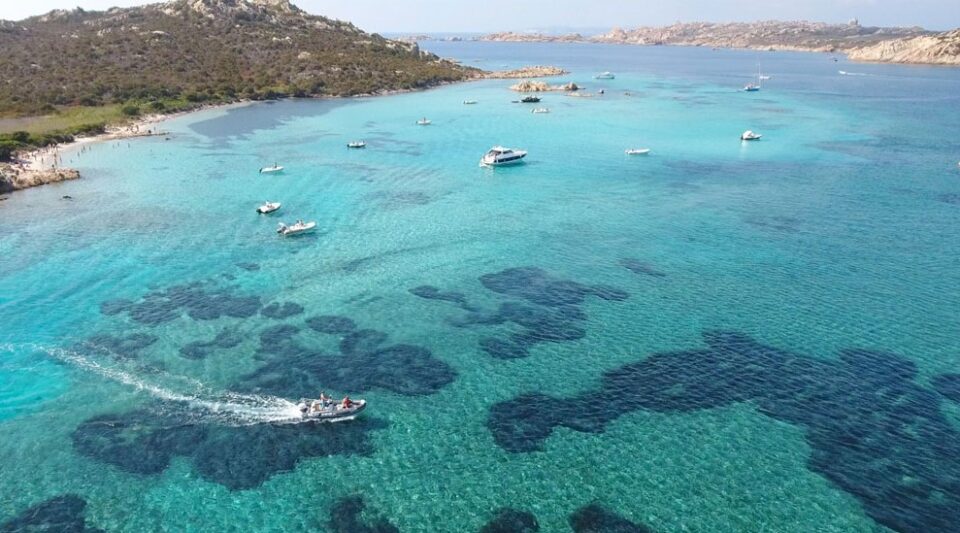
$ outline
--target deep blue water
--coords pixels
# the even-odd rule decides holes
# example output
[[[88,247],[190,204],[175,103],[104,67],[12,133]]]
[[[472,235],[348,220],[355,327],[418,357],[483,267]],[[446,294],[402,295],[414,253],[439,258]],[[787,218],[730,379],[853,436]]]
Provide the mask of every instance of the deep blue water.
[[[64,157],[84,179],[16,193],[0,204],[0,526],[16,530],[39,524],[120,531],[166,530],[495,531],[592,531],[632,525],[655,531],[951,531],[960,518],[960,73],[947,68],[854,64],[822,54],[589,45],[429,42],[424,48],[490,70],[542,63],[562,66],[593,98],[544,94],[545,115],[515,103],[508,81],[484,81],[377,99],[286,101],[206,111],[165,122],[170,136],[99,144]],[[367,398],[371,407],[361,419],[332,425],[282,424],[294,400],[321,392]],[[494,143],[530,150],[526,165],[483,170],[476,161]],[[320,231],[300,238],[279,238],[276,223],[315,219]],[[771,78],[758,94],[740,92],[759,64]],[[253,212],[265,200],[282,201],[283,210],[266,218]],[[277,162],[287,167],[283,174],[261,175],[256,169]],[[758,143],[738,141],[746,128],[765,135]],[[647,157],[626,157],[625,148],[651,147]],[[365,151],[345,148],[354,138],[368,141]],[[594,81],[593,74],[610,70],[617,80]]]

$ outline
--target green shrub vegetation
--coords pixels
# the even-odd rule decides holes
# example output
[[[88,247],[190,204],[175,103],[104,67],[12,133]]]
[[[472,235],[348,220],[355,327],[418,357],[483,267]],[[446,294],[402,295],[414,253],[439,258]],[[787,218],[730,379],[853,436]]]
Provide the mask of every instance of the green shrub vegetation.
[[[421,52],[415,45],[400,43],[360,31],[351,24],[308,14],[285,1],[239,0],[178,0],[166,3],[101,12],[59,11],[17,22],[0,21],[0,117],[37,116],[39,125],[32,122],[23,129],[48,136],[30,139],[26,145],[63,135],[77,134],[73,128],[122,121],[143,112],[172,112],[241,99],[263,100],[293,96],[350,96],[390,90],[418,89],[471,77],[477,71]],[[101,115],[95,120],[77,119],[79,115]],[[11,128],[0,120],[0,133]]]

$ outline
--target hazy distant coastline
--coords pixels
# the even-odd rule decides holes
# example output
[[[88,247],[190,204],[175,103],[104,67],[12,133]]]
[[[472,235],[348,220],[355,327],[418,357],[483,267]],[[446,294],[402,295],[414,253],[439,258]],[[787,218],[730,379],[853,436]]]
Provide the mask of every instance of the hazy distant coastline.
[[[960,65],[960,30],[937,33],[917,27],[877,27],[861,26],[856,20],[844,25],[802,21],[763,21],[749,23],[709,23],[705,22],[681,23],[659,27],[641,27],[630,29],[614,28],[608,32],[591,35],[580,33],[502,32],[483,35],[431,37],[427,34],[405,37],[400,40],[417,41],[432,40],[455,41],[467,40],[497,42],[543,42],[689,46],[794,51],[845,53],[853,60],[858,61]]]

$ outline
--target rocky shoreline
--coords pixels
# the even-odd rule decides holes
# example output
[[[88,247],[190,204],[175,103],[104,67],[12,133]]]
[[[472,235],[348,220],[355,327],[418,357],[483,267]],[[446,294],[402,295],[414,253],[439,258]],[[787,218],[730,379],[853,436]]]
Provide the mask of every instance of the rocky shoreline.
[[[615,28],[605,34],[590,36],[578,34],[554,35],[538,33],[501,32],[475,38],[480,41],[507,42],[566,42],[657,46],[658,45],[788,51],[845,53],[854,61],[955,65],[960,65],[960,30],[938,33],[915,27],[898,28],[864,27],[854,20],[847,24],[831,24],[801,21],[768,21],[748,23],[679,23],[664,27]]]
[[[78,179],[82,176],[78,170],[66,168],[45,170],[25,170],[21,171],[14,168],[0,170],[0,194],[4,194],[37,186]]]

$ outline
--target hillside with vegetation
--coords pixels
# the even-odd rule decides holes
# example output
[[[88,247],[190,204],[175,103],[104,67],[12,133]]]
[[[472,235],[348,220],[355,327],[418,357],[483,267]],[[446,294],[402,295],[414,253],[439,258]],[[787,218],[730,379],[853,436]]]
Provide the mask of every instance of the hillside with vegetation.
[[[65,136],[103,128],[103,110],[108,108],[107,120],[142,114],[187,109],[204,104],[294,96],[347,96],[423,88],[473,77],[477,72],[421,51],[415,44],[398,42],[364,32],[349,23],[308,14],[286,0],[175,0],[151,5],[97,12],[59,10],[21,21],[0,21],[0,123],[9,134],[18,123],[15,117],[53,115],[87,109],[98,120],[71,122],[68,128],[55,131],[24,127],[32,144],[45,144],[44,135]],[[9,147],[12,141],[8,134],[0,143]]]

